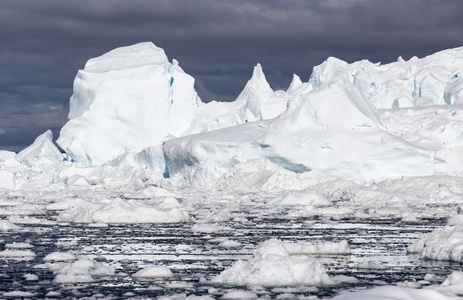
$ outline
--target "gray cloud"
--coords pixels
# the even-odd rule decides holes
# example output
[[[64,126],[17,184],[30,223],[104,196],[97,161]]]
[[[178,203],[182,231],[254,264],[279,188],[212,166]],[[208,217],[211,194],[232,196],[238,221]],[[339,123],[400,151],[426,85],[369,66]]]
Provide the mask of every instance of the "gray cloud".
[[[463,8],[462,0],[393,0],[383,1],[361,0],[258,0],[254,1],[196,0],[155,0],[71,1],[49,0],[0,0],[0,128],[4,133],[0,135],[0,149],[15,149],[30,144],[36,136],[51,127],[57,130],[65,123],[74,76],[89,58],[100,55],[114,48],[143,41],[151,41],[164,49],[169,57],[178,59],[185,71],[197,79],[196,89],[204,101],[215,100],[231,101],[237,96],[252,73],[253,66],[260,61],[273,89],[286,89],[294,72],[307,80],[314,65],[321,63],[330,55],[351,62],[364,58],[374,61],[390,62],[401,56],[407,59],[414,55],[421,57],[445,49],[462,45],[463,19],[460,15]]]

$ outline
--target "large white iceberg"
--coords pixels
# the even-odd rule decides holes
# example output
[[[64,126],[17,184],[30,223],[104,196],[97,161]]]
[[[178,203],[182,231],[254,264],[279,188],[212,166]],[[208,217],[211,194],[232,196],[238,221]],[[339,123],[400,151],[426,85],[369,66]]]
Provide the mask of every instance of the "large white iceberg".
[[[214,182],[237,164],[260,158],[268,159],[282,168],[298,173],[306,172],[315,169],[320,169],[332,175],[354,178],[374,178],[427,175],[446,168],[461,168],[462,162],[455,156],[449,156],[453,161],[449,164],[445,158],[436,159],[436,149],[434,145],[427,147],[419,142],[412,143],[400,135],[389,132],[382,123],[375,108],[362,93],[342,75],[313,91],[295,98],[289,103],[288,109],[276,118],[183,137],[178,139],[166,141],[163,146],[167,174],[171,177],[182,178],[188,182],[196,184],[209,184]],[[448,152],[442,152],[442,157]],[[444,149],[444,145],[439,146]]]
[[[309,82],[303,82],[296,74],[287,91],[273,91],[266,79],[260,64],[255,66],[252,76],[236,100],[230,103],[213,102],[203,104],[194,90],[194,79],[183,72],[176,61],[169,63],[163,50],[150,43],[142,43],[130,46],[118,48],[88,61],[84,69],[79,71],[74,82],[74,93],[70,101],[69,121],[62,129],[57,143],[64,149],[71,161],[93,166],[89,170],[67,162],[62,163],[56,149],[26,158],[23,152],[16,157],[26,165],[40,171],[47,171],[61,167],[58,175],[35,180],[64,187],[69,186],[70,178],[76,175],[83,177],[89,182],[99,182],[97,176],[123,180],[158,180],[164,176],[169,178],[169,184],[214,185],[225,187],[237,184],[229,178],[234,168],[252,161],[267,161],[275,165],[261,174],[268,179],[278,176],[284,170],[293,174],[303,174],[313,170],[335,177],[374,179],[407,176],[419,176],[463,170],[463,109],[460,104],[462,86],[463,52],[460,48],[446,50],[421,59],[399,60],[388,65],[374,64],[364,60],[350,64],[333,57],[314,68]],[[9,170],[3,172],[1,186],[11,189],[25,184]],[[56,158],[50,166],[32,160],[45,158]],[[51,144],[51,137],[39,139]],[[255,185],[262,185],[266,181],[258,182],[254,175]],[[11,164],[4,161],[4,167]]]
[[[102,164],[115,157],[127,148],[133,152],[158,144],[168,135],[178,136],[189,127],[197,108],[202,103],[194,88],[194,79],[183,71],[175,60],[170,64],[163,50],[150,43],[141,43],[131,46],[118,48],[96,58],[90,59],[83,70],[79,70],[74,82],[74,93],[70,100],[69,122],[61,129],[57,142],[73,160],[86,165]]]

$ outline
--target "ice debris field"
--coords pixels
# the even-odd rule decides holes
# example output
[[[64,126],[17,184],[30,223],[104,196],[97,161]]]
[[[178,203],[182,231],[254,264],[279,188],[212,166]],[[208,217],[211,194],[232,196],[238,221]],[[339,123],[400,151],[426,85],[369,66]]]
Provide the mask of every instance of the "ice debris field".
[[[76,75],[67,123],[62,128],[55,146],[51,130],[39,135],[32,145],[19,152],[0,151],[0,298],[115,299],[457,299],[463,293],[463,48],[445,50],[423,58],[401,59],[389,64],[374,63],[364,60],[350,64],[332,57],[314,68],[307,83],[295,75],[287,91],[272,89],[266,80],[262,66],[257,64],[249,81],[234,102],[202,102],[194,88],[194,78],[183,71],[176,59],[169,60],[162,49],[147,42],[116,49],[90,60]]]

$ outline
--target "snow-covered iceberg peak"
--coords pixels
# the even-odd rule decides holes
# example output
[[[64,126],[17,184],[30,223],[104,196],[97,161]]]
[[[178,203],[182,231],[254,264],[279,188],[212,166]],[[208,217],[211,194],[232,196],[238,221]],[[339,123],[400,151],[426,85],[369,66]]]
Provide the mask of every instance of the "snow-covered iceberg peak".
[[[292,80],[287,90],[287,93],[291,94],[294,91],[300,87],[303,83],[300,78],[297,74],[293,74]]]
[[[58,168],[64,157],[58,149],[53,143],[53,135],[50,129],[45,132],[45,133],[37,137],[33,143],[33,144],[23,150],[15,156],[15,159],[25,165],[34,169],[38,171],[42,171],[49,172],[54,170]]]
[[[460,104],[462,93],[461,76],[463,65],[463,52],[461,47],[438,52],[420,59],[415,56],[406,61],[399,57],[398,61],[383,65],[379,63],[373,63],[367,60],[363,60],[348,64],[347,62],[331,57],[321,64],[313,68],[313,72],[309,81],[314,90],[337,77],[343,77],[355,85],[369,100],[378,109],[404,108],[419,107],[435,105],[443,105]]]
[[[163,49],[156,47],[152,42],[143,42],[130,46],[117,48],[101,56],[95,58],[89,59],[85,65],[84,70],[91,72],[99,72],[104,73],[118,68],[120,69],[142,67],[151,64],[167,64],[168,60]]]
[[[261,104],[265,101],[266,98],[270,98],[274,92],[267,81],[264,73],[260,64],[258,63],[254,68],[253,73],[251,79],[247,83],[243,90],[238,97],[236,101],[239,102],[245,102],[245,104],[242,108],[244,111],[245,117],[245,121],[248,122],[262,120]]]
[[[74,82],[74,93],[70,100],[69,122],[62,128],[57,142],[73,160],[86,165],[102,164],[113,158],[123,150],[136,151],[158,144],[167,135],[179,135],[189,127],[198,107],[202,103],[194,88],[194,79],[183,71],[175,60],[171,65],[162,49],[149,42],[118,48],[88,61],[83,70],[79,70]]]

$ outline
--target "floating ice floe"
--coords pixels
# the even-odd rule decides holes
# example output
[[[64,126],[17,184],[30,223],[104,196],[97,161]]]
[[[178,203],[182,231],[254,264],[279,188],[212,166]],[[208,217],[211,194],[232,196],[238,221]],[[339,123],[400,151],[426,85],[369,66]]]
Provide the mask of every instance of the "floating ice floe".
[[[5,220],[0,220],[0,231],[17,230],[22,228],[9,221]]]
[[[159,300],[213,300],[216,299],[210,296],[201,296],[191,295],[187,296],[186,294],[174,294],[176,295],[165,296],[161,296],[156,299]]]
[[[339,242],[324,242],[315,244],[305,243],[283,243],[288,252],[292,254],[327,254],[348,255],[352,252],[348,244],[347,240],[343,240]]]
[[[463,262],[463,215],[457,215],[448,221],[450,224],[442,228],[436,230],[428,234],[408,247],[407,250],[410,253],[420,253],[422,259],[440,260],[460,262]]]
[[[33,274],[25,274],[24,277],[26,281],[38,281],[39,279],[39,277],[37,275]]]
[[[74,283],[91,282],[94,280],[93,276],[108,276],[115,275],[115,270],[113,267],[104,265],[103,263],[85,259],[80,259],[74,262],[62,264],[49,264],[50,269],[56,274],[55,281],[57,283]]]
[[[38,217],[29,216],[25,216],[23,217],[15,215],[16,216],[10,216],[9,219],[10,221],[16,223],[14,224],[32,225],[39,224],[44,225],[48,225],[53,226],[51,225],[56,225],[56,222],[51,220],[36,218]]]
[[[111,199],[95,206],[89,208],[81,207],[71,212],[67,210],[59,215],[59,220],[63,221],[81,223],[108,223],[112,224],[123,223],[127,224],[132,223],[173,223],[186,222],[190,220],[188,213],[177,207],[172,207],[172,202],[170,201],[167,203],[161,202],[156,205],[149,204],[134,200]]]
[[[162,266],[149,266],[137,271],[134,275],[133,273],[132,277],[139,278],[161,278],[172,277],[174,276],[172,272],[168,267]]]
[[[15,242],[11,243],[5,244],[5,248],[10,249],[30,249],[35,247],[29,243],[23,242]]]
[[[325,206],[332,205],[331,201],[326,198],[325,196],[311,192],[297,191],[291,191],[270,200],[266,204],[273,205],[296,205],[319,206]]]
[[[210,233],[224,231],[230,231],[234,230],[230,227],[225,226],[212,223],[206,223],[200,222],[202,223],[198,223],[194,224],[191,228],[191,231],[195,233]]]
[[[0,258],[6,259],[23,260],[33,260],[36,256],[36,254],[30,250],[18,249],[12,248],[14,249],[8,249],[8,248],[0,252]]]
[[[241,248],[242,246],[242,244],[241,243],[237,241],[231,240],[226,239],[226,240],[221,241],[218,245],[219,248],[232,249]]]
[[[301,255],[295,256],[291,256],[287,250],[284,243],[275,239],[271,239],[260,244],[253,254],[253,257],[247,261],[239,260],[231,267],[212,279],[212,282],[217,283],[240,285],[264,285],[268,286],[289,285],[320,285],[333,284],[324,267],[318,260]]]
[[[221,299],[256,299],[258,298],[257,294],[254,293],[250,291],[242,290],[230,290],[232,291],[227,291],[222,297]]]
[[[138,199],[146,199],[163,197],[180,198],[182,196],[178,194],[159,187],[149,185],[142,190],[137,192],[137,193],[125,196],[127,197],[125,198]]]
[[[415,289],[403,287],[387,286],[382,287],[378,287],[358,292],[353,292],[342,294],[331,299],[334,300],[373,300],[371,299],[380,300],[450,300],[448,299],[455,300],[460,298],[454,294],[450,294],[443,292],[431,289]]]
[[[25,291],[12,291],[3,293],[4,298],[5,297],[12,298],[31,298],[35,297],[36,293],[33,293]]]
[[[43,261],[47,262],[51,262],[68,261],[72,261],[77,260],[77,258],[74,254],[66,252],[52,252],[44,257],[43,260]]]

